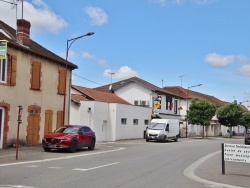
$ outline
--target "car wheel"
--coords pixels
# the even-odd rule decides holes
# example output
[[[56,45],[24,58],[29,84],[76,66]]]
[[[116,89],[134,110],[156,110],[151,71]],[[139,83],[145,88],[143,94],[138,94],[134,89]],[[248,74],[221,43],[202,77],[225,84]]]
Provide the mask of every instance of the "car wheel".
[[[149,142],[149,139],[146,139],[146,142]]]
[[[76,152],[77,150],[78,145],[76,140],[73,140],[70,146],[69,151],[72,153]]]
[[[165,135],[162,141],[164,144],[166,142],[167,138]]]
[[[87,148],[90,150],[94,150],[95,146],[95,140],[93,139],[92,138],[90,146]]]
[[[46,152],[50,152],[52,150],[49,148],[44,148],[45,153]]]

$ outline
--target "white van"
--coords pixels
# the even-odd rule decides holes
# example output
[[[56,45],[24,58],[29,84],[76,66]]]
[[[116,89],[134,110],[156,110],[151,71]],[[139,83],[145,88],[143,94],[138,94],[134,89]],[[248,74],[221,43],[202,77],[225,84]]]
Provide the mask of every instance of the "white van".
[[[179,120],[173,119],[152,119],[147,129],[145,137],[147,142],[150,140],[155,140],[164,142],[168,140],[173,140],[177,142],[178,141],[179,133]]]

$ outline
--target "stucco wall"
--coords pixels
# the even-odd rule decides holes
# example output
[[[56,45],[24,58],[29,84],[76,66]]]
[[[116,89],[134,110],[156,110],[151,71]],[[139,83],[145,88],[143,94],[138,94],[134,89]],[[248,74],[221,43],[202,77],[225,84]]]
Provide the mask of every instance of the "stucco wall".
[[[16,139],[17,129],[17,123],[18,111],[17,106],[22,104],[23,108],[22,118],[23,122],[20,127],[20,140],[26,140],[27,131],[26,133],[28,122],[27,123],[28,111],[28,106],[32,105],[36,105],[41,107],[40,120],[40,129],[39,133],[40,137],[39,141],[40,143],[44,133],[45,115],[45,110],[53,110],[53,126],[52,130],[54,130],[56,126],[57,116],[57,111],[63,111],[63,102],[64,98],[63,95],[57,95],[58,79],[58,68],[63,67],[53,62],[49,62],[46,60],[31,55],[27,53],[23,53],[14,49],[8,48],[8,54],[13,55],[17,55],[17,64],[16,81],[16,85],[12,86],[0,85],[0,100],[10,104],[9,119],[8,124],[9,128],[8,135],[8,143],[10,143]],[[29,89],[31,88],[30,80],[31,78],[31,61],[36,60],[41,62],[41,87],[39,91]],[[67,75],[68,79],[68,86],[71,75],[69,70]],[[67,115],[67,100],[66,101],[66,117]],[[67,94],[67,99],[69,96]],[[69,90],[66,91],[69,93]]]

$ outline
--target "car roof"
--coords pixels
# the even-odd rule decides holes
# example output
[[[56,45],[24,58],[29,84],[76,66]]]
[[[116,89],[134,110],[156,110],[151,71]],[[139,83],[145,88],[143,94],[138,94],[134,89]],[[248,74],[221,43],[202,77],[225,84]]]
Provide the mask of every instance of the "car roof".
[[[88,127],[90,126],[82,125],[62,125],[62,127],[79,127],[77,128],[84,127]]]

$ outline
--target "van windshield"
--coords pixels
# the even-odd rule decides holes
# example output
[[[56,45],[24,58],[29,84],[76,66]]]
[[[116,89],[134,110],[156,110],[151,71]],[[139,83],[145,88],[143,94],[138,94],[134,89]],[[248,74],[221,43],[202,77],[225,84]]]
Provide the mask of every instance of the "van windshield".
[[[165,125],[167,124],[161,123],[150,123],[150,126],[149,124],[148,129],[159,130],[164,130],[165,129]]]

